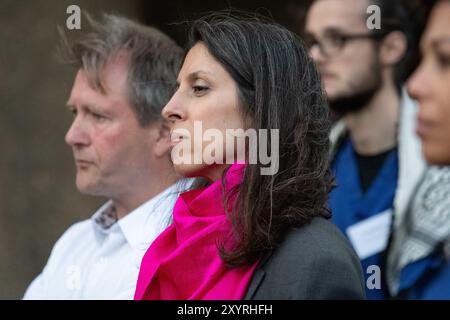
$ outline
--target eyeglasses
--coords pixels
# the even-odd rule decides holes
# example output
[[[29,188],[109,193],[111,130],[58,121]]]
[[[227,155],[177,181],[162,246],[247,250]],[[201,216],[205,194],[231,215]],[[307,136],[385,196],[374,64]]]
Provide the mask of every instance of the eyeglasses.
[[[353,40],[360,39],[371,39],[380,40],[387,34],[379,32],[379,33],[350,34],[341,34],[337,33],[331,34],[326,35],[323,39],[319,41],[310,35],[305,35],[305,40],[310,50],[317,45],[321,54],[326,57],[329,57],[336,54],[340,52],[348,42]]]

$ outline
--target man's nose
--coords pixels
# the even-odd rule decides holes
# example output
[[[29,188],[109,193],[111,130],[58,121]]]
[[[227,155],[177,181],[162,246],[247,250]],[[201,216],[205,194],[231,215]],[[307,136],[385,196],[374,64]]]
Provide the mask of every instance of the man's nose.
[[[66,132],[65,140],[67,144],[73,147],[78,146],[84,146],[89,144],[89,136],[85,125],[83,122],[82,118],[80,116],[76,116],[71,125],[67,133]]]

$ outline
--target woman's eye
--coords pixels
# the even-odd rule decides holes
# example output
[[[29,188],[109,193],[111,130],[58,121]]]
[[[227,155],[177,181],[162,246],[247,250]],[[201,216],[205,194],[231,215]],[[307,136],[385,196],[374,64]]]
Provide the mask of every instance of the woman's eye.
[[[206,93],[206,91],[210,88],[206,86],[202,86],[198,85],[197,86],[193,86],[193,90],[195,94],[202,94]]]

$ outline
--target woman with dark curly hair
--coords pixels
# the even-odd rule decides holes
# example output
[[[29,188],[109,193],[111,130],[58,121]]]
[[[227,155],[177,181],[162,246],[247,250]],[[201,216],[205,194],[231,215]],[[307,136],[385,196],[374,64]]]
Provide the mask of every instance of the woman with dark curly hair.
[[[330,216],[326,201],[333,182],[329,167],[329,124],[327,107],[319,76],[304,44],[292,33],[280,26],[264,19],[240,13],[238,17],[229,13],[215,13],[195,21],[192,26],[188,51],[178,77],[178,89],[161,113],[171,124],[173,148],[172,155],[176,171],[185,177],[198,177],[207,181],[204,185],[181,195],[174,209],[172,225],[151,245],[142,262],[134,299],[364,299],[364,288],[360,263],[349,243],[328,220]],[[204,143],[207,130],[217,133],[213,147]],[[239,148],[239,139],[250,142],[245,149]],[[209,150],[214,161],[205,160],[205,150]],[[270,168],[267,159],[262,156],[271,153]],[[198,134],[199,125],[205,131],[205,135]],[[267,129],[271,134],[260,134]]]

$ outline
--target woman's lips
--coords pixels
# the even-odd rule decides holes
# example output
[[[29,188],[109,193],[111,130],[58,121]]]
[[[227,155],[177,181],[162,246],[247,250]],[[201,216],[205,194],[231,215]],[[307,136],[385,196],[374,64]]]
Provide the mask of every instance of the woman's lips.
[[[174,133],[171,134],[170,143],[171,147],[173,147],[182,141],[184,138],[183,136],[174,132]]]
[[[419,116],[417,119],[416,128],[416,132],[419,137],[423,138],[427,136],[432,126],[432,125],[431,121],[424,119]]]
[[[175,140],[171,140],[170,145],[172,147],[176,146],[176,145],[182,141],[182,139],[173,139]]]

